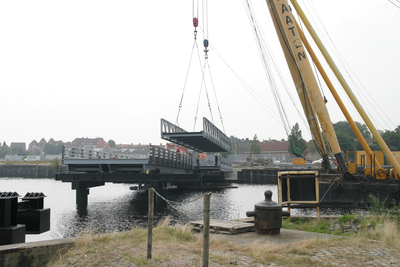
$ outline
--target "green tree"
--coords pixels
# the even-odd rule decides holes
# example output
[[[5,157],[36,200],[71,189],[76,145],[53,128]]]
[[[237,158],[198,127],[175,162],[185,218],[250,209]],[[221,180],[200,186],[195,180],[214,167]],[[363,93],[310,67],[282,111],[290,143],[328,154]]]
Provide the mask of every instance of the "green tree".
[[[400,151],[400,125],[393,131],[387,130],[383,133],[381,135],[383,139],[391,151]],[[369,146],[370,146],[371,150],[374,150],[381,151],[381,149],[375,139]]]
[[[0,158],[4,158],[5,156],[6,155],[11,154],[11,149],[7,146],[5,142],[3,142],[3,146],[0,147]]]
[[[381,151],[381,149],[378,143],[374,140],[373,141],[373,142],[369,144],[370,149],[373,151]]]
[[[116,144],[114,140],[110,139],[109,141],[108,139],[108,145],[113,148],[114,148]]]
[[[238,141],[242,140],[241,139],[235,136],[231,135],[230,138],[232,142]]]
[[[52,160],[50,164],[51,168],[53,172],[54,173],[58,173],[60,160],[57,158],[56,158]]]
[[[250,153],[253,154],[261,154],[262,150],[261,152],[261,146],[256,134],[255,134],[253,138],[253,139],[250,149]]]
[[[307,145],[307,151],[309,152],[313,152],[317,151],[315,144],[313,140],[312,140],[308,142]]]
[[[352,137],[348,134],[341,131],[337,131],[336,134],[340,147],[342,151],[354,151],[356,147],[356,144],[353,137]]]
[[[13,147],[11,150],[12,154],[19,154],[17,155],[25,154],[25,151],[20,147]]]
[[[333,124],[333,126],[336,132],[340,131],[348,135],[353,138],[356,138],[356,136],[350,125],[347,121],[340,121],[338,122]],[[356,125],[359,130],[364,138],[371,138],[371,134],[366,125],[358,122],[355,122]]]
[[[303,153],[307,148],[307,143],[302,137],[302,133],[299,127],[299,123],[296,123],[292,128],[291,133],[288,137],[289,144],[288,147],[288,152],[299,157],[301,157]]]
[[[44,147],[44,153],[48,155],[57,155],[62,153],[62,145],[60,144],[55,144],[55,145],[47,143]]]

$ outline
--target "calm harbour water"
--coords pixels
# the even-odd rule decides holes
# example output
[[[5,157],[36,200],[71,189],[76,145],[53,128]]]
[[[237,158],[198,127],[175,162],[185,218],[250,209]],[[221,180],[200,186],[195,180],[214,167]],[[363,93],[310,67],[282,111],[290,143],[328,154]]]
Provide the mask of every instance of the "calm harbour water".
[[[130,191],[131,184],[116,184],[108,183],[104,186],[90,188],[90,193],[88,197],[88,205],[86,210],[78,210],[75,203],[75,190],[71,190],[71,184],[49,179],[7,178],[0,178],[0,192],[8,191],[15,192],[22,196],[29,192],[42,192],[47,196],[44,200],[44,206],[51,209],[51,220],[50,231],[39,235],[26,235],[26,242],[71,237],[82,231],[108,232],[128,230],[136,226],[147,226],[147,193],[143,191]],[[264,200],[264,191],[269,190],[273,192],[273,200],[277,202],[277,185],[270,185],[233,184],[239,188],[231,189],[211,190],[211,219],[226,220],[230,219],[245,218],[248,211],[254,210],[254,204]],[[203,208],[203,194],[210,191],[193,191],[171,190],[167,199],[178,202],[175,206],[179,212],[162,200],[155,206],[155,222],[166,216],[171,216],[172,221],[186,222],[203,219],[201,212]],[[197,201],[189,202],[199,197]]]

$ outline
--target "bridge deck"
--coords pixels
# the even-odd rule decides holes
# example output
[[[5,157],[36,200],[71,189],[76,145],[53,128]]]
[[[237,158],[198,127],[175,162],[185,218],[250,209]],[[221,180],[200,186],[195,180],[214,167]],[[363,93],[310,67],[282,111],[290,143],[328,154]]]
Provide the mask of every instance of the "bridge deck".
[[[146,157],[134,158],[134,155],[125,154],[121,155],[113,153],[104,153],[87,149],[82,149],[71,147],[64,148],[63,153],[63,162],[67,167],[68,173],[77,172],[86,172],[93,173],[97,172],[101,173],[106,172],[128,172],[145,173],[156,169],[160,173],[193,173],[194,169],[195,158],[191,155],[174,152],[158,146],[149,146],[149,153]],[[200,170],[215,171],[232,171],[232,165],[227,159],[220,157],[220,166],[210,166],[214,162],[201,160],[201,166]]]
[[[56,174],[56,180],[64,182],[71,182],[72,189],[76,190],[76,203],[80,206],[86,206],[89,192],[89,188],[101,186],[107,182],[118,183],[128,183],[137,184],[133,189],[146,190],[152,187],[156,189],[163,189],[167,190],[182,187],[201,187],[205,184],[212,185],[224,184],[226,187],[226,182],[224,170],[232,172],[232,166],[230,162],[223,158],[219,162],[221,166],[209,166],[205,160],[201,161],[203,166],[194,167],[195,159],[193,155],[174,152],[158,146],[150,146],[148,154],[139,156],[132,154],[122,154],[108,153],[91,150],[72,147],[63,147],[63,162],[67,167],[67,173]]]
[[[196,151],[203,152],[229,152],[231,148],[230,138],[228,137],[221,131],[209,121],[205,118],[203,118],[203,131],[197,132],[188,132],[184,130],[178,126],[171,123],[161,118],[161,138],[169,141],[192,149]]]

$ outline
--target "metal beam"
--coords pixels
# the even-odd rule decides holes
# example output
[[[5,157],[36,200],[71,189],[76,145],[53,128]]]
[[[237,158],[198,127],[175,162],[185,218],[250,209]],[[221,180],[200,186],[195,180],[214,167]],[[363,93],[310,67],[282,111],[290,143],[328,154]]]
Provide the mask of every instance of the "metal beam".
[[[168,141],[181,145],[199,152],[229,152],[231,147],[231,142],[229,137],[227,136],[208,120],[205,118],[203,118],[203,131],[197,132],[188,132],[178,126],[171,123],[164,119],[161,119],[161,138]]]

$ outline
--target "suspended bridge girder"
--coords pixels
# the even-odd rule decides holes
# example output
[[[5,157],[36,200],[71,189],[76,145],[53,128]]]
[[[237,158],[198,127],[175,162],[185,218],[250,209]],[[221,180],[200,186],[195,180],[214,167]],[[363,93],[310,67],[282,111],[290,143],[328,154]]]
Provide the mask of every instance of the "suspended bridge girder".
[[[161,138],[168,141],[184,146],[199,152],[229,152],[231,148],[231,140],[226,135],[207,119],[203,117],[203,131],[197,132],[188,132],[176,125],[171,123],[164,119],[161,119]]]

